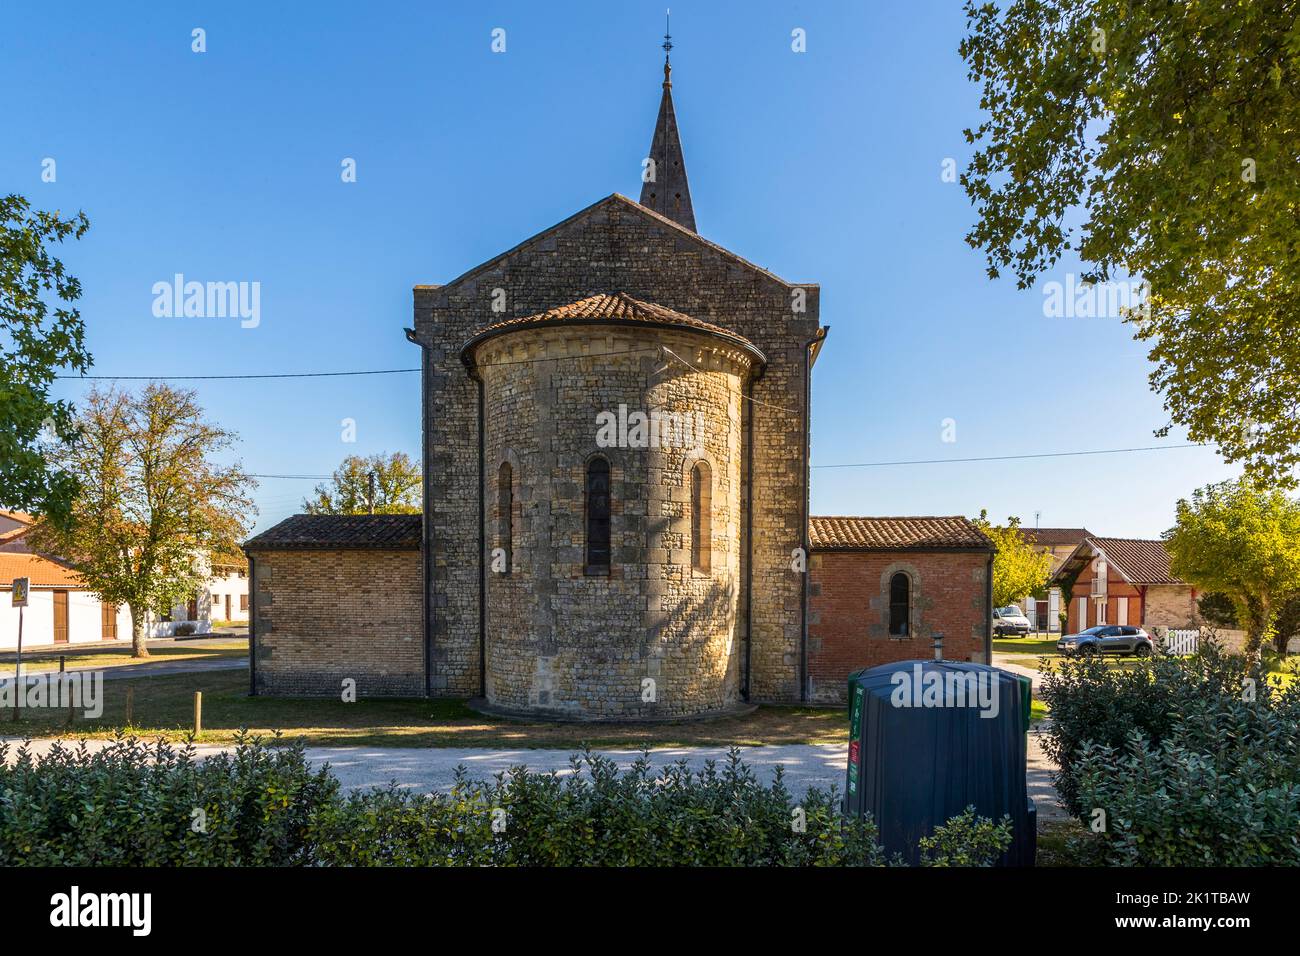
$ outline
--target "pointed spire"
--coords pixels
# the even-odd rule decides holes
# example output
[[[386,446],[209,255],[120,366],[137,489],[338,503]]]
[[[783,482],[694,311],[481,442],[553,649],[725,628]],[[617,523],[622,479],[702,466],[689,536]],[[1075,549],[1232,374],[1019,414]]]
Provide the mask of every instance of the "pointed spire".
[[[683,153],[679,136],[672,97],[670,53],[673,47],[670,32],[666,32],[663,46],[665,56],[663,90],[660,107],[649,155],[654,164],[647,169],[653,171],[654,180],[644,179],[639,202],[694,232],[696,227]]]

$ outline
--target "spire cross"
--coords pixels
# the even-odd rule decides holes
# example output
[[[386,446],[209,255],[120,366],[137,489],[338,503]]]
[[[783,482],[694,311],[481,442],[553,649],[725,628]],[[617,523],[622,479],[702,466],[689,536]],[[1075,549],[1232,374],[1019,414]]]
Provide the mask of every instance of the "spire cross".
[[[670,54],[673,44],[671,40],[670,25],[670,8],[666,12],[666,31],[662,47],[665,51],[664,80],[664,84],[665,88],[669,87],[671,83],[670,75],[671,71],[670,60]]]

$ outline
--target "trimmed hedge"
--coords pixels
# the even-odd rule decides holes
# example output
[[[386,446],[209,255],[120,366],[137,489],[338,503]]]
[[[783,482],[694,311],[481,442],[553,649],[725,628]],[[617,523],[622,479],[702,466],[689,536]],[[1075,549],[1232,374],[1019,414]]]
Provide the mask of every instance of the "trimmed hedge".
[[[611,760],[590,754],[572,757],[570,772],[538,774],[521,767],[487,781],[470,781],[461,770],[448,793],[420,794],[392,787],[344,795],[327,768],[311,771],[301,746],[268,749],[257,739],[241,738],[235,751],[197,760],[194,750],[124,738],[99,751],[57,745],[41,759],[21,747],[10,763],[8,745],[0,745],[0,865],[159,866],[189,865],[530,866],[878,866],[886,864],[872,821],[844,819],[835,793],[814,789],[796,802],[778,772],[770,785],[761,785],[734,748],[726,761],[692,772],[683,761],[654,772],[646,754],[622,773]],[[936,865],[990,865],[1009,845],[1009,831],[967,812],[936,832],[932,857]]]
[[[1059,765],[1055,783],[1070,810],[1097,834],[1077,845],[1082,860],[1108,865],[1158,866],[1229,865],[1300,865],[1300,682],[1283,691],[1270,686],[1242,657],[1225,653],[1211,642],[1203,642],[1201,651],[1189,658],[1157,656],[1125,672],[1096,660],[1067,661],[1045,677],[1041,694],[1051,708],[1051,727],[1043,748]],[[1242,687],[1253,680],[1253,699]]]

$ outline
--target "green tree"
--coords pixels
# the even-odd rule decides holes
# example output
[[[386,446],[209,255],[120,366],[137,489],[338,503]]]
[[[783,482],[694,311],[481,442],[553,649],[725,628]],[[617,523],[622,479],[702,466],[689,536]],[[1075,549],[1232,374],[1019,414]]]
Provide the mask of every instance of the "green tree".
[[[1198,597],[1198,611],[1206,623],[1215,627],[1234,630],[1240,628],[1233,600],[1221,592],[1209,592]],[[1285,599],[1277,613],[1274,625],[1273,641],[1274,649],[1280,656],[1286,656],[1289,640],[1300,633],[1300,591]]]
[[[1236,619],[1247,632],[1245,656],[1257,662],[1263,643],[1273,635],[1277,616],[1287,600],[1300,590],[1300,504],[1278,489],[1262,489],[1245,479],[1207,486],[1194,492],[1191,500],[1178,501],[1176,526],[1166,534],[1166,545],[1171,557],[1171,573],[1199,589],[1224,594],[1232,603]]]
[[[51,255],[50,245],[82,237],[90,225],[82,212],[66,220],[57,212],[30,211],[29,203],[17,194],[0,198],[0,502],[9,507],[42,513],[56,519],[66,518],[77,485],[74,473],[50,468],[44,452],[45,440],[63,441],[70,437],[72,408],[68,402],[51,400],[48,391],[59,368],[86,372],[93,361],[84,346],[84,327],[78,310],[70,306],[81,296],[80,281],[67,273],[61,260]],[[52,293],[58,304],[51,310],[46,298]]]
[[[994,526],[987,520],[987,511],[983,509],[975,523],[993,542],[997,549],[993,564],[992,599],[995,607],[1012,604],[1045,587],[1050,573],[1050,556],[1035,549],[1026,542],[1020,531],[1020,518],[1010,517],[1005,526]]]
[[[335,471],[330,483],[316,486],[311,498],[305,500],[303,506],[307,514],[334,514],[353,515],[371,513],[369,474],[375,475],[375,492],[372,511],[376,514],[418,514],[421,510],[421,472],[408,454],[398,451],[392,454],[378,453],[368,457],[348,456]]]
[[[237,549],[254,508],[246,493],[254,483],[238,465],[218,465],[213,457],[233,444],[237,436],[206,421],[193,393],[151,383],[138,396],[116,390],[91,390],[76,419],[77,437],[54,451],[57,466],[81,478],[67,526],[41,519],[30,534],[34,547],[69,559],[92,590],[108,603],[128,605],[133,617],[133,656],[148,657],[145,628],[146,612],[163,613],[187,599],[207,582],[209,554]]]
[[[1005,5],[967,0],[968,33],[959,46],[971,79],[981,85],[986,120],[964,133],[977,148],[961,180],[980,217],[966,240],[986,253],[991,278],[1009,269],[1026,289],[1070,249],[1085,265],[1087,280],[1140,277],[1148,284],[1147,307],[1128,317],[1156,366],[1149,379],[1174,423],[1185,426],[1192,440],[1214,443],[1228,461],[1242,461],[1253,475],[1292,488],[1300,455],[1300,340],[1293,328],[1300,306],[1300,243],[1296,242],[1300,188],[1296,144],[1300,131],[1300,4],[1293,0],[1175,3],[1158,0],[1013,0]]]

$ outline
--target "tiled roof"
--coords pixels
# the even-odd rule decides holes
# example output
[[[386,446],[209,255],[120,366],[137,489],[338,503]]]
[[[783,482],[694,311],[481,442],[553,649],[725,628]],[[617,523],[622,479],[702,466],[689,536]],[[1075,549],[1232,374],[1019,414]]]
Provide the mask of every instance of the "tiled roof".
[[[36,554],[16,552],[0,552],[0,589],[7,590],[11,588],[13,579],[20,577],[29,577],[33,587],[48,587],[78,589],[84,588],[84,583],[75,571],[57,562]]]
[[[810,518],[810,542],[814,550],[902,550],[949,549],[992,550],[993,544],[969,519],[960,516],[940,517],[877,517],[815,516]]]
[[[636,299],[622,292],[596,294],[577,301],[525,317],[519,317],[492,324],[480,330],[463,348],[463,353],[480,342],[497,334],[556,323],[598,324],[603,321],[622,324],[641,323],[651,326],[674,326],[721,336],[731,340],[757,353],[757,349],[748,339],[722,327],[692,317],[660,305]]]
[[[1152,584],[1179,584],[1186,583],[1170,574],[1170,558],[1162,540],[1107,538],[1089,537],[1089,541],[1105,555],[1110,565],[1116,568],[1131,583],[1143,585]]]
[[[25,512],[6,509],[0,509],[0,518],[5,518],[28,525],[34,524],[35,519],[33,516]]]
[[[244,543],[244,550],[304,550],[365,549],[396,550],[419,549],[421,540],[421,516],[417,514],[385,515],[301,515],[288,518]]]
[[[1020,531],[1023,538],[1029,543],[1047,547],[1067,546],[1075,547],[1084,539],[1092,535],[1087,529],[1079,528],[1043,528],[1029,529],[1021,527]]]

